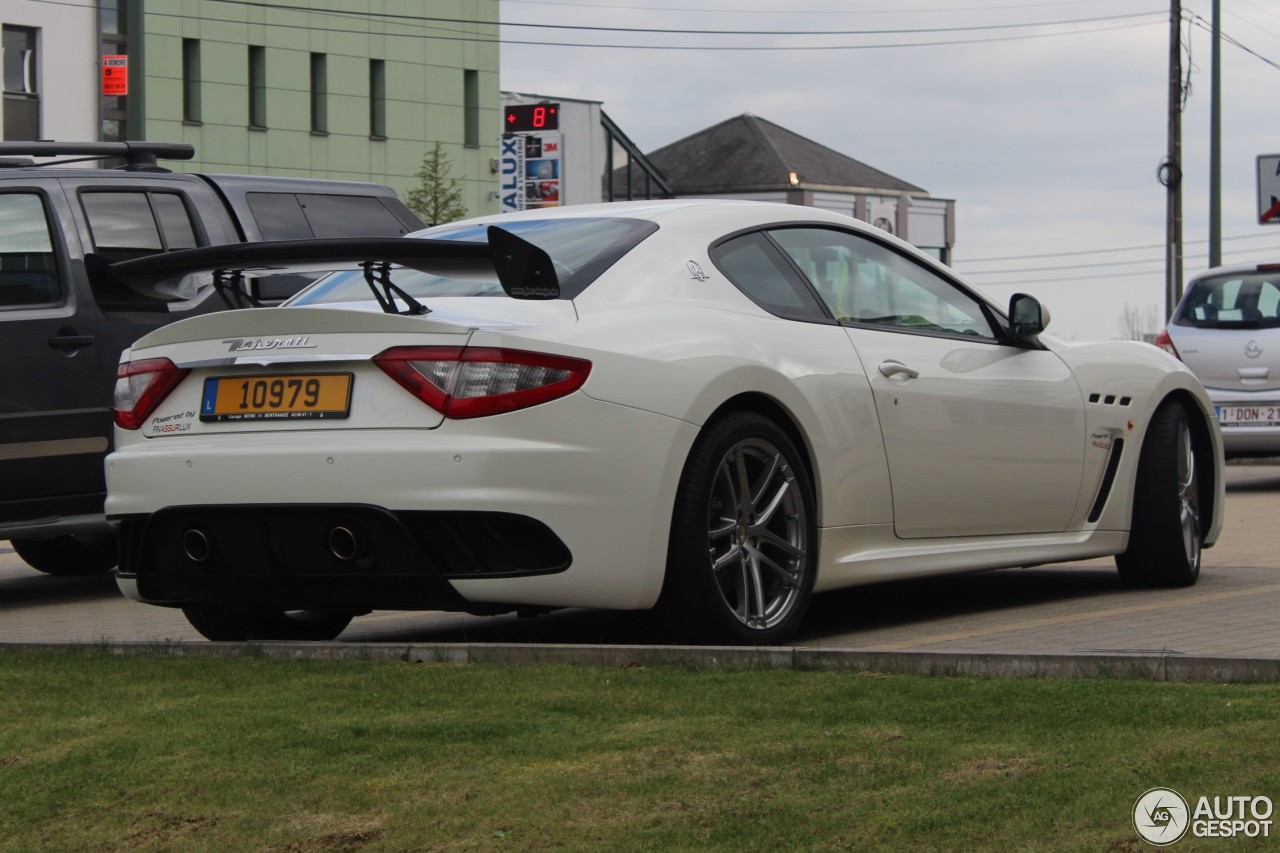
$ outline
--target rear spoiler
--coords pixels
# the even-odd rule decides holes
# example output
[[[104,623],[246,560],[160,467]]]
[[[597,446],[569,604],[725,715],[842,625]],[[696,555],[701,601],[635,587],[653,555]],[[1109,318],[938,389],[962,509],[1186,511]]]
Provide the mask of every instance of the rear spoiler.
[[[375,297],[386,313],[425,314],[428,309],[390,281],[389,270],[395,265],[449,278],[497,280],[510,298],[542,300],[559,298],[560,288],[553,262],[547,252],[503,228],[489,226],[487,244],[402,237],[323,239],[238,243],[169,252],[104,265],[100,270],[112,280],[135,287],[147,287],[192,274],[212,272],[214,285],[230,307],[247,307],[260,305],[244,285],[246,273],[273,274],[289,272],[325,272],[342,269],[361,269]]]

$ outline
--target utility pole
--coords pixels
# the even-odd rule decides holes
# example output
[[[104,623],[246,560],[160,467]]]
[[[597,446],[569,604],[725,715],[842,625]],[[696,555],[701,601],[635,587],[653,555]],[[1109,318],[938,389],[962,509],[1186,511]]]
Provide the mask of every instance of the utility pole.
[[[1160,180],[1166,187],[1166,229],[1166,285],[1164,318],[1168,319],[1182,294],[1182,221],[1181,186],[1182,172],[1180,164],[1182,91],[1181,54],[1181,0],[1171,0],[1168,106],[1168,153],[1160,171]]]
[[[1211,87],[1210,169],[1209,230],[1209,267],[1221,266],[1221,190],[1221,81],[1220,48],[1221,33],[1220,24],[1220,0],[1212,0]]]

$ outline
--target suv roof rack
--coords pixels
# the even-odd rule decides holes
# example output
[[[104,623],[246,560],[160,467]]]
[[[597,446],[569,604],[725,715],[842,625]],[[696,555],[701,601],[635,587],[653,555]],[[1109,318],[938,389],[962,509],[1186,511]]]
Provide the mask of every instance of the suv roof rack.
[[[28,161],[0,159],[0,167],[59,165],[84,161],[120,158],[126,162],[121,168],[127,171],[170,171],[157,165],[157,159],[189,160],[194,157],[195,150],[192,144],[136,141],[114,142],[9,141],[0,143],[0,158],[17,157],[73,157],[74,159],[38,164]]]

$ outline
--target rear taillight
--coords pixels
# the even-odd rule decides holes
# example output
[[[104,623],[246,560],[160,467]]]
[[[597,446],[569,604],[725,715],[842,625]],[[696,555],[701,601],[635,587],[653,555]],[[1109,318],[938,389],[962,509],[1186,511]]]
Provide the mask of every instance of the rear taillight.
[[[1154,344],[1174,357],[1180,360],[1180,356],[1173,344],[1171,338],[1166,330],[1162,330],[1155,339]]]
[[[522,409],[566,396],[582,386],[592,368],[589,361],[551,354],[498,348],[428,346],[391,348],[372,359],[381,369],[414,395],[448,418],[457,419],[480,417]]]
[[[115,423],[122,428],[131,430],[138,429],[188,373],[188,369],[180,369],[167,358],[155,358],[119,364],[114,392]]]

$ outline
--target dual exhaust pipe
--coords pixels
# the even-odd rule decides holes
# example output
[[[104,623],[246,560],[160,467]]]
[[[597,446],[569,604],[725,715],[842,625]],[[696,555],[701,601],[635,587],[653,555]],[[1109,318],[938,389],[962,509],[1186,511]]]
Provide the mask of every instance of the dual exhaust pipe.
[[[338,524],[329,529],[327,536],[327,546],[333,557],[342,562],[350,562],[356,559],[360,552],[360,540],[352,529],[344,525]],[[198,564],[206,562],[212,554],[213,546],[207,533],[199,527],[191,527],[182,534],[181,545],[185,556],[191,561]]]

